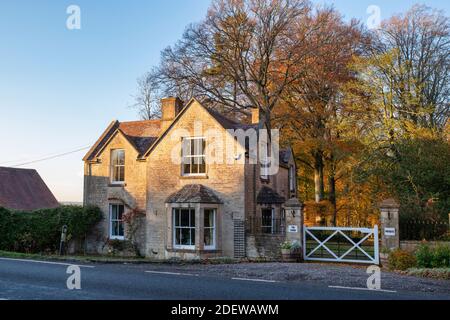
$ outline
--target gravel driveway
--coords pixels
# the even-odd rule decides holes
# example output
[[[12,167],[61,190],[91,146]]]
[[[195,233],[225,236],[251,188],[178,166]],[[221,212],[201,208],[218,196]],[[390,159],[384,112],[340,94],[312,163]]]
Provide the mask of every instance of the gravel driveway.
[[[274,280],[286,282],[303,282],[305,281],[319,283],[331,286],[362,287],[366,288],[366,282],[369,275],[366,272],[367,266],[361,266],[340,264],[320,263],[240,263],[238,264],[192,264],[180,265],[176,264],[172,265],[162,264],[147,265],[146,268],[157,271],[163,271],[193,273],[215,276],[247,278],[257,279]],[[439,280],[403,275],[382,269],[381,278],[381,288],[387,290],[446,293],[450,295],[450,280]]]

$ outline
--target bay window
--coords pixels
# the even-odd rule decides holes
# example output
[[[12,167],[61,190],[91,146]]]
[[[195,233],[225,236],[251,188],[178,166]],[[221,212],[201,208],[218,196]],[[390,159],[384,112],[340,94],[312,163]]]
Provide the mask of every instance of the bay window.
[[[204,249],[207,250],[215,249],[216,245],[216,210],[214,209],[204,209]]]
[[[195,249],[195,208],[189,208],[185,209],[183,208],[173,208],[173,223],[174,247],[184,249]]]

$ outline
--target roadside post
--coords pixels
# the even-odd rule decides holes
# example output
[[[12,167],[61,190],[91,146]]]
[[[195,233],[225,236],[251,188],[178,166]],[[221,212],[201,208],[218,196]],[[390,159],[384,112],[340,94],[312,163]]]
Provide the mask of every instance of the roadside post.
[[[65,244],[67,236],[67,225],[63,225],[61,232],[61,238],[60,242],[59,255],[64,255],[65,253]]]

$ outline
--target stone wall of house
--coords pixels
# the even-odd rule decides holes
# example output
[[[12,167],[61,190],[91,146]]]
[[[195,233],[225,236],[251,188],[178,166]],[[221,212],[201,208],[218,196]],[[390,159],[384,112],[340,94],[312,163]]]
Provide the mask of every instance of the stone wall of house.
[[[104,215],[104,219],[96,227],[87,240],[87,251],[93,253],[107,253],[110,249],[107,244],[109,236],[109,205],[112,203],[124,203],[126,211],[134,209],[145,211],[146,205],[146,163],[141,161],[137,161],[138,153],[126,138],[121,133],[117,133],[106,146],[99,155],[99,163],[85,163],[84,176],[84,203],[87,205],[91,204],[99,206]],[[112,185],[110,182],[110,165],[111,151],[115,149],[125,149],[125,185]],[[145,229],[143,225],[136,233],[137,242],[140,244],[139,249],[140,253],[145,253]],[[130,236],[127,230],[125,230],[125,238]]]
[[[222,218],[220,231],[221,237],[221,251],[214,254],[216,256],[234,257],[234,220],[243,221],[245,209],[244,199],[245,195],[244,170],[244,164],[229,164],[225,163],[219,164],[207,164],[207,177],[182,177],[181,172],[181,164],[172,162],[172,153],[179,156],[181,149],[181,137],[186,136],[195,136],[204,135],[207,130],[214,129],[222,133],[224,138],[226,133],[222,126],[203,109],[196,101],[192,106],[186,110],[182,117],[177,121],[168,134],[152,151],[148,159],[147,168],[148,189],[147,194],[147,244],[146,253],[148,257],[157,259],[180,258],[196,258],[198,254],[170,249],[171,231],[167,216],[172,213],[166,208],[165,202],[169,195],[179,190],[184,186],[190,184],[201,184],[212,189],[223,202],[221,213]],[[245,152],[242,146],[238,146],[237,154]],[[196,124],[198,129],[201,123],[201,132],[195,132]],[[211,257],[212,253],[203,254]]]

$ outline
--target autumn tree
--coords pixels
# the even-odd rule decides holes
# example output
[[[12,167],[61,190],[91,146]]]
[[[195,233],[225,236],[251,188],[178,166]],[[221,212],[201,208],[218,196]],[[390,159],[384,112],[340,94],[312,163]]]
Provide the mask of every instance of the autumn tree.
[[[344,105],[342,103],[342,86],[354,76],[348,66],[354,55],[358,53],[362,33],[359,24],[355,21],[346,24],[342,18],[334,9],[322,8],[310,16],[308,29],[313,31],[308,34],[309,42],[315,49],[310,51],[303,68],[307,69],[306,73],[296,81],[292,82],[284,98],[284,108],[278,110],[278,120],[296,143],[300,143],[303,150],[303,155],[299,160],[314,171],[315,202],[323,201],[325,195],[324,178],[325,161],[329,162],[329,191],[330,199],[334,207],[336,203],[335,186],[337,164],[345,157],[342,146],[343,132],[340,123],[345,115]]]
[[[155,72],[166,93],[184,98],[195,96],[211,107],[221,108],[225,112],[236,112],[247,115],[246,107],[258,107],[264,116],[266,124],[270,127],[271,113],[280,101],[281,97],[293,82],[301,78],[306,71],[303,67],[306,57],[312,53],[303,49],[315,50],[312,46],[306,46],[309,41],[307,30],[297,34],[303,20],[311,10],[308,2],[303,0],[215,0],[212,5],[205,20],[200,23],[189,26],[180,41],[163,51],[161,63]]]
[[[431,208],[428,204],[434,202],[433,208],[440,208],[442,215],[448,209],[448,172],[442,166],[442,161],[448,162],[448,145],[446,141],[444,129],[449,117],[449,104],[450,28],[449,19],[440,12],[423,6],[415,6],[403,15],[395,16],[383,22],[381,28],[371,34],[371,40],[366,47],[366,55],[355,59],[354,69],[358,76],[347,88],[346,98],[353,107],[353,117],[355,125],[363,129],[361,139],[366,147],[362,157],[354,167],[360,181],[376,178],[382,183],[387,191],[400,199],[404,211],[420,213],[424,213]],[[356,120],[357,112],[366,114]]]

